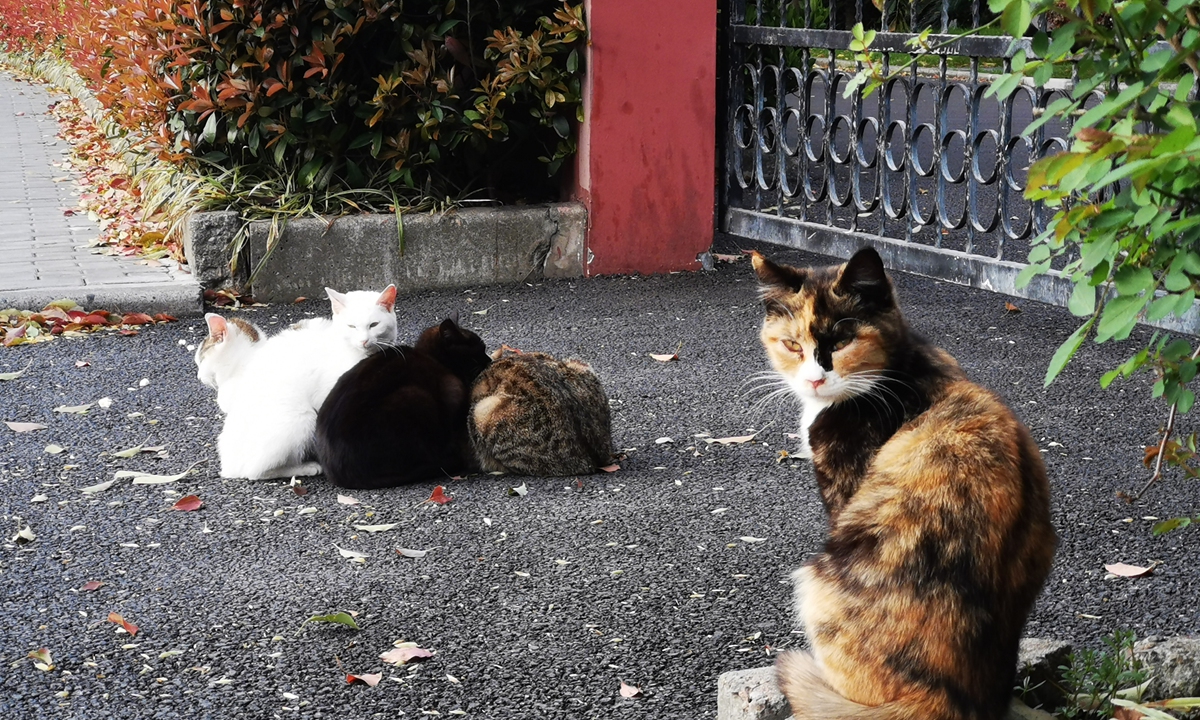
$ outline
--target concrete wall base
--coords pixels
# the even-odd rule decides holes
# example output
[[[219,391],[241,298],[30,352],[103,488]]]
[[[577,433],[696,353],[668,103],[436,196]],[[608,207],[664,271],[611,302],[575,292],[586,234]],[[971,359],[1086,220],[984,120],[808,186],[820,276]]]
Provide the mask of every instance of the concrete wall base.
[[[231,244],[242,223],[236,212],[194,213],[185,230],[185,253],[196,277],[205,288],[234,287],[245,289],[252,271],[260,266],[250,289],[256,299],[267,302],[289,302],[298,296],[319,297],[326,286],[340,290],[379,289],[394,282],[401,294],[425,289],[529,281],[545,278],[578,277],[584,275],[586,244],[586,211],[578,202],[517,207],[457,209],[446,213],[413,213],[402,215],[399,228],[395,215],[364,215],[322,219],[299,219],[288,222],[270,249],[270,222],[253,221],[235,273],[230,271]]]

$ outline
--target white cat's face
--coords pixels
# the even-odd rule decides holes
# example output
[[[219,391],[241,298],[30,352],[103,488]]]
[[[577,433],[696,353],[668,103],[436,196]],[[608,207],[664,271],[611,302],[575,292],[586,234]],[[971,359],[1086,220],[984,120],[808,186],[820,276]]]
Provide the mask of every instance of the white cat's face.
[[[218,389],[218,377],[228,377],[241,364],[245,356],[262,337],[257,327],[252,324],[236,318],[228,319],[214,313],[207,313],[205,318],[209,333],[197,349],[194,358],[198,367],[197,376],[202,383],[214,389]]]
[[[341,293],[326,287],[332,309],[334,326],[352,346],[370,349],[382,345],[394,344],[397,336],[397,322],[394,311],[396,288],[390,284],[383,292],[357,291]]]

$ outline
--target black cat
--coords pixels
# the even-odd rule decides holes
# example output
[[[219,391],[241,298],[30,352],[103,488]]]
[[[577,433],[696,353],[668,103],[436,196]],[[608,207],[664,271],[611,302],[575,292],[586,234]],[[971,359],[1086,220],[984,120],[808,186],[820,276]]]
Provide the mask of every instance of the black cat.
[[[338,380],[319,411],[316,424],[316,452],[325,474],[336,486],[355,489],[391,487],[411,482],[446,477],[472,468],[467,423],[471,383],[491,363],[482,340],[474,333],[459,326],[455,320],[449,319],[422,332],[415,347],[388,347],[358,363]]]

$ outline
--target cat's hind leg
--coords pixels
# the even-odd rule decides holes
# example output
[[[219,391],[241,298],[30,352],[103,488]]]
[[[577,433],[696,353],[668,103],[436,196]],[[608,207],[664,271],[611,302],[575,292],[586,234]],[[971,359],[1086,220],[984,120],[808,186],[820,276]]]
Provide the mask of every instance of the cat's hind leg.
[[[230,416],[218,439],[218,448],[221,464],[221,476],[227,478],[244,478],[252,480],[319,474],[322,470],[318,463],[304,461],[312,438],[315,417],[292,417],[286,422],[277,422],[264,418],[249,419],[245,422],[235,416]]]

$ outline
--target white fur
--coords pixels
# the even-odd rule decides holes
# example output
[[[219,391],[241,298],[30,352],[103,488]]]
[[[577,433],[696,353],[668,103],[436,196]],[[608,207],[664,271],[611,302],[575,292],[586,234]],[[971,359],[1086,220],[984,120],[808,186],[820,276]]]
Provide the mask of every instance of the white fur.
[[[197,353],[198,378],[218,391],[217,403],[227,416],[217,444],[222,477],[256,479],[320,474],[319,463],[304,460],[310,454],[317,412],[340,376],[380,346],[396,340],[396,319],[390,310],[394,296],[394,286],[382,294],[362,291],[343,294],[330,291],[335,317],[306,319],[267,339],[253,342],[235,325],[228,324],[220,341]],[[209,320],[210,340],[215,338],[214,324],[222,325],[217,315],[218,321]]]
[[[809,352],[794,374],[784,376],[795,395],[800,399],[802,406],[800,422],[801,448],[800,453],[802,457],[812,457],[812,452],[809,437],[809,429],[821,411],[832,405],[857,395],[871,392],[875,380],[861,380],[849,381],[834,370],[825,371],[816,360],[813,352]]]

